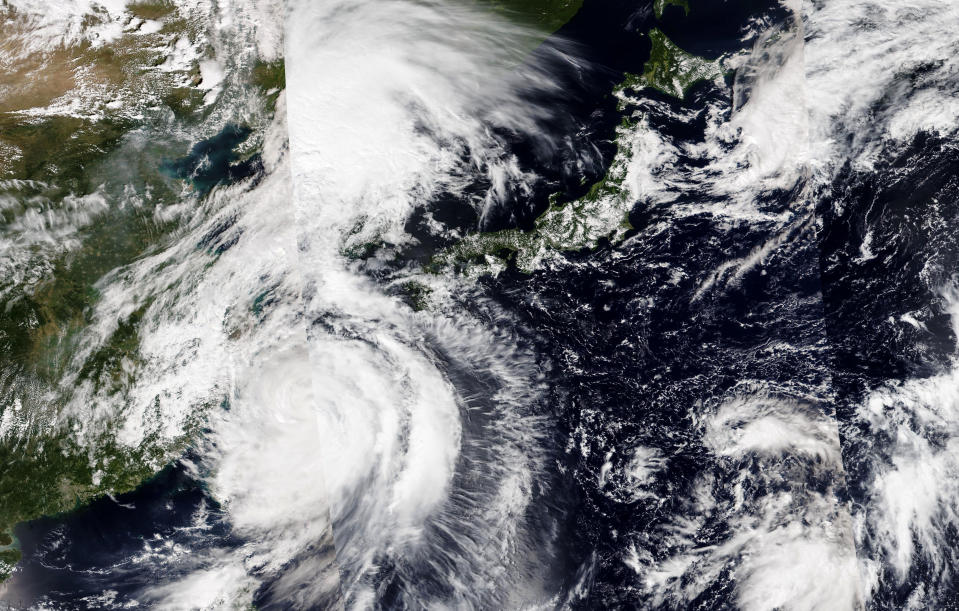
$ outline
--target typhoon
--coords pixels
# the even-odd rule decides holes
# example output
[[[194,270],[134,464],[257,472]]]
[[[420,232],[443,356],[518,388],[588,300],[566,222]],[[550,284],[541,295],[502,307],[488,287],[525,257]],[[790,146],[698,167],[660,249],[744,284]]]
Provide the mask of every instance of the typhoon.
[[[0,609],[740,609],[748,611],[959,608],[959,148],[959,4],[941,0],[387,0],[6,0],[0,14]]]

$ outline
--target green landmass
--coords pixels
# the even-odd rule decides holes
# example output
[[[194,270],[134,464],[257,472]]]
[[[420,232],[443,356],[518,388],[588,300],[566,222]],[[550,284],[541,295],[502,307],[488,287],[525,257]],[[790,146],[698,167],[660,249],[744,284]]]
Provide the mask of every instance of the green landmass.
[[[435,256],[431,262],[431,270],[436,271],[445,268],[452,268],[468,275],[493,274],[504,268],[507,261],[512,259],[520,271],[530,273],[558,253],[595,248],[603,238],[615,244],[620,242],[632,227],[628,218],[634,202],[631,192],[625,184],[629,163],[633,154],[632,133],[638,127],[627,117],[617,129],[618,148],[617,153],[605,177],[593,185],[585,196],[570,203],[560,204],[554,200],[546,211],[536,219],[534,229],[528,232],[516,229],[470,235],[457,244]]]
[[[108,339],[79,363],[74,363],[79,340],[100,297],[96,283],[108,272],[128,264],[162,243],[175,227],[154,221],[154,207],[177,200],[176,184],[157,170],[158,154],[138,156],[125,148],[127,133],[140,126],[131,119],[110,116],[94,120],[64,116],[30,117],[20,111],[45,105],[75,87],[74,66],[87,65],[99,82],[146,92],[171,110],[176,121],[191,120],[203,103],[196,65],[184,79],[149,81],[144,66],[153,66],[163,58],[140,38],[124,36],[114,43],[95,49],[88,45],[53,50],[40,61],[33,58],[0,79],[0,90],[6,81],[32,83],[0,99],[0,178],[31,183],[0,188],[0,231],[39,205],[52,209],[70,204],[67,198],[94,193],[103,179],[102,167],[117,165],[116,172],[129,172],[139,193],[149,191],[153,200],[142,207],[112,208],[78,234],[80,247],[52,258],[38,281],[17,287],[0,278],[0,395],[0,418],[14,411],[25,425],[0,439],[0,581],[7,577],[19,558],[12,527],[21,522],[71,510],[99,496],[132,490],[185,448],[201,426],[201,409],[177,440],[162,439],[159,404],[141,446],[130,448],[116,441],[123,414],[115,414],[97,425],[96,439],[80,442],[72,433],[74,422],[58,419],[65,397],[59,384],[74,366],[78,383],[90,384],[98,392],[120,396],[134,382],[139,362],[139,329],[152,302],[146,300],[121,321]],[[634,200],[625,182],[633,145],[629,135],[638,127],[626,119],[618,131],[619,149],[607,175],[578,200],[562,205],[556,201],[537,219],[533,231],[509,230],[471,236],[434,258],[433,265],[489,270],[512,258],[519,269],[529,272],[558,252],[593,248],[604,238],[616,243],[630,230],[628,216]],[[692,83],[711,76],[713,63],[684,53],[654,29],[652,56],[640,83],[681,97]],[[562,26],[578,12],[583,0],[485,0],[498,10],[549,34]],[[130,3],[128,10],[140,19],[164,19],[164,28],[156,37],[190,29],[169,0]],[[249,81],[261,90],[271,111],[286,81],[283,61],[254,64]],[[429,287],[412,281],[403,290],[413,309],[429,307]],[[0,24],[0,35],[21,26],[9,19]],[[362,244],[353,256],[363,257],[376,246]],[[678,4],[681,0],[656,0]]]
[[[275,108],[276,102],[281,91],[285,89],[286,85],[285,62],[282,58],[271,62],[259,61],[253,66],[251,82],[261,90],[266,97],[268,110],[272,113]]]
[[[99,161],[116,148],[122,137],[132,126],[132,122],[122,119],[103,119],[96,122],[69,116],[49,116],[36,119],[13,113],[0,113],[0,146],[17,153],[5,157],[0,163],[0,178],[13,178],[55,184],[63,195],[69,192],[89,192],[91,186],[86,177],[86,169]]]
[[[181,200],[182,182],[162,172],[161,161],[179,156],[186,144],[166,134],[202,120],[205,91],[201,90],[198,64],[174,73],[151,70],[165,59],[165,41],[178,36],[198,37],[197,23],[180,15],[170,0],[132,2],[126,9],[137,18],[163,20],[163,28],[155,34],[126,34],[98,48],[87,42],[53,48],[41,54],[23,54],[23,41],[29,40],[31,22],[0,2],[0,60],[11,58],[0,77],[0,238],[19,243],[31,222],[44,233],[48,217],[70,216],[84,197],[104,198],[87,224],[69,221],[71,247],[58,248],[59,236],[18,246],[26,275],[0,277],[0,420],[6,427],[0,431],[0,582],[9,576],[20,556],[12,529],[18,523],[71,510],[99,496],[131,491],[182,453],[199,432],[206,406],[199,406],[175,440],[164,437],[159,400],[140,424],[146,432],[139,445],[133,448],[118,441],[130,405],[125,394],[141,372],[140,332],[152,303],[147,297],[117,323],[112,333],[95,347],[83,347],[100,295],[98,284],[104,276],[164,246],[179,225],[159,219],[153,212]],[[88,117],[33,112],[82,87],[95,86],[122,93],[119,110],[101,106]],[[249,68],[248,81],[260,90],[269,115],[285,83],[284,64],[280,62],[258,62]],[[63,410],[81,385],[121,406],[118,411],[99,409],[95,398],[89,407],[91,421],[75,422]],[[143,138],[130,134],[152,128]],[[82,65],[84,82],[77,80]]]
[[[404,284],[402,288],[405,299],[410,306],[415,311],[421,311],[429,308],[430,300],[432,289],[424,283],[414,280]]]
[[[537,28],[548,34],[555,32],[573,17],[582,6],[584,0],[481,0],[489,3],[495,10],[517,21]]]
[[[6,580],[20,558],[20,552],[12,535],[15,524],[44,516],[51,516],[77,509],[89,501],[105,494],[118,494],[132,490],[154,474],[187,446],[189,439],[196,434],[198,423],[194,423],[182,437],[169,444],[159,442],[159,413],[154,422],[155,430],[149,433],[138,448],[120,446],[115,439],[119,422],[109,423],[92,446],[96,449],[95,453],[77,443],[68,433],[41,431],[14,441],[7,439],[0,445],[0,464],[4,465],[0,477],[0,581]]]
[[[654,0],[654,13],[657,19],[661,19],[666,7],[672,5],[680,7],[684,9],[686,15],[690,13],[690,8],[688,0]]]
[[[512,260],[520,271],[529,273],[559,253],[595,248],[601,239],[608,239],[614,244],[621,241],[631,227],[628,219],[633,203],[633,196],[625,183],[629,162],[634,152],[632,136],[636,130],[645,128],[626,117],[617,130],[618,151],[605,177],[593,185],[584,197],[566,204],[552,201],[550,206],[535,222],[532,231],[512,229],[470,235],[432,258],[429,269],[434,272],[448,267],[469,275],[495,274],[505,268],[508,261]],[[642,75],[627,74],[625,79],[613,92],[623,100],[626,91],[650,87],[681,99],[693,84],[723,75],[719,60],[710,61],[685,52],[672,42],[658,28],[649,32],[653,48]]]
[[[0,416],[18,420],[17,430],[0,436],[0,533],[9,538],[16,523],[66,511],[105,493],[117,494],[131,490],[181,451],[187,439],[164,441],[159,434],[159,414],[153,425],[157,428],[137,447],[125,447],[115,441],[121,418],[96,423],[96,439],[82,443],[72,437],[73,423],[60,417],[60,408],[68,401],[72,388],[60,386],[65,377],[77,367],[78,341],[100,296],[95,284],[107,273],[134,260],[174,228],[154,221],[150,210],[112,208],[79,234],[80,247],[50,260],[46,278],[35,284],[11,286],[0,280],[0,397]],[[119,324],[106,341],[80,362],[76,382],[88,381],[96,391],[116,395],[132,384],[138,371],[139,324],[149,304],[148,300]],[[150,187],[157,201],[172,201],[175,195],[158,174]],[[0,546],[0,579],[12,566],[17,548]],[[17,206],[3,211],[16,217],[31,205],[30,195],[20,190]],[[96,156],[92,156],[85,167],[92,175]],[[59,200],[43,198],[50,206]],[[40,185],[34,198],[45,193]]]
[[[644,66],[643,75],[630,75],[622,86],[634,89],[650,87],[672,96],[682,99],[691,86],[701,81],[720,77],[723,73],[719,60],[708,60],[688,53],[680,48],[658,29],[652,29],[649,34],[652,45],[649,59]]]
[[[85,159],[53,148],[36,150],[38,160],[65,155],[80,165],[61,163],[67,175],[77,176],[75,186],[93,188],[109,171],[119,175],[119,185],[107,181],[107,193],[114,201],[122,195],[117,192],[133,181],[136,193],[150,195],[138,205],[110,206],[93,222],[77,231],[78,246],[48,260],[40,281],[17,284],[0,277],[0,420],[16,422],[15,430],[2,432],[0,441],[0,582],[12,571],[20,555],[12,538],[13,527],[21,522],[73,509],[101,495],[127,493],[182,453],[198,433],[208,406],[198,406],[176,439],[164,438],[159,399],[147,420],[141,423],[146,433],[135,448],[117,441],[130,405],[126,392],[133,387],[141,371],[140,331],[153,300],[147,297],[128,315],[118,320],[115,329],[94,349],[81,352],[83,338],[100,297],[98,282],[108,273],[131,263],[166,243],[177,227],[176,222],[155,220],[154,209],[179,201],[182,184],[160,171],[161,150],[142,151],[121,139],[122,143]],[[0,197],[7,197],[0,232],[40,202],[50,208],[68,206],[73,196],[38,181],[0,180]],[[83,422],[83,441],[72,434],[80,425],[60,412],[78,386],[87,385],[96,397],[107,397],[121,409],[98,410],[96,399],[88,406],[93,422]]]
[[[79,247],[47,261],[48,271],[43,280],[23,286],[9,284],[0,278],[0,307],[4,308],[0,321],[0,367],[17,369],[44,382],[54,383],[63,373],[73,348],[72,342],[77,332],[89,322],[89,314],[99,297],[96,284],[105,274],[134,260],[152,246],[158,244],[174,227],[156,221],[152,215],[153,205],[140,209],[131,206],[123,208],[110,207],[93,223],[78,231]],[[32,151],[41,160],[57,159],[62,173],[72,178],[69,183],[80,193],[94,193],[94,181],[104,178],[97,170],[99,164],[108,165],[107,151],[101,149],[85,158],[69,147],[50,146]],[[8,194],[11,202],[3,211],[3,225],[12,222],[40,204],[50,210],[71,206],[73,190],[66,194],[60,186],[52,187],[37,180],[29,186]],[[177,195],[175,186],[144,158],[134,165],[128,156],[126,170],[133,169],[143,177],[142,191],[149,190],[157,203],[174,201]]]
[[[167,94],[162,97],[162,102],[174,113],[176,120],[186,120],[192,117],[203,105],[205,96],[205,92],[194,87],[177,87],[171,89]]]

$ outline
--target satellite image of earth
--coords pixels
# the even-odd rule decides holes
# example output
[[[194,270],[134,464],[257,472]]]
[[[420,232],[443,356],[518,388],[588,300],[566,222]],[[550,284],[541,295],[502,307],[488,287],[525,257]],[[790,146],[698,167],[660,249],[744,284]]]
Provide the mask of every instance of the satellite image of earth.
[[[673,609],[766,611],[959,609],[959,1],[944,0],[0,0],[0,609],[266,609],[511,610]]]

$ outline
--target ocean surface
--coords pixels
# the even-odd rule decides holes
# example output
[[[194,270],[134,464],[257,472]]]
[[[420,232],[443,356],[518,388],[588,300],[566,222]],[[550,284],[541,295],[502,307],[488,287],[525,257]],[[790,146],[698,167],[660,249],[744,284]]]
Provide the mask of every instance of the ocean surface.
[[[230,122],[180,157],[155,160],[209,206],[172,241],[162,282],[145,266],[117,285],[116,301],[145,290],[175,295],[142,332],[154,354],[175,364],[142,392],[149,397],[165,379],[190,381],[177,397],[215,387],[224,397],[187,453],[135,490],[15,528],[24,558],[1,597],[16,608],[228,608],[240,601],[259,609],[377,608],[947,609],[959,605],[955,579],[959,492],[959,283],[959,215],[955,30],[959,8],[943,0],[877,5],[855,2],[690,2],[691,11],[672,5],[657,19],[649,2],[588,1],[571,20],[528,55],[526,28],[459,5],[331,0],[326,3],[291,2],[286,19],[286,89],[258,156],[235,153],[250,131]],[[508,261],[493,273],[429,268],[434,256],[470,234],[516,228],[531,231],[548,207],[583,199],[625,149],[630,206],[625,237],[558,254],[530,272]],[[723,60],[724,76],[694,84],[682,99],[647,87],[616,95],[616,87],[649,61],[651,27],[694,56]]]

